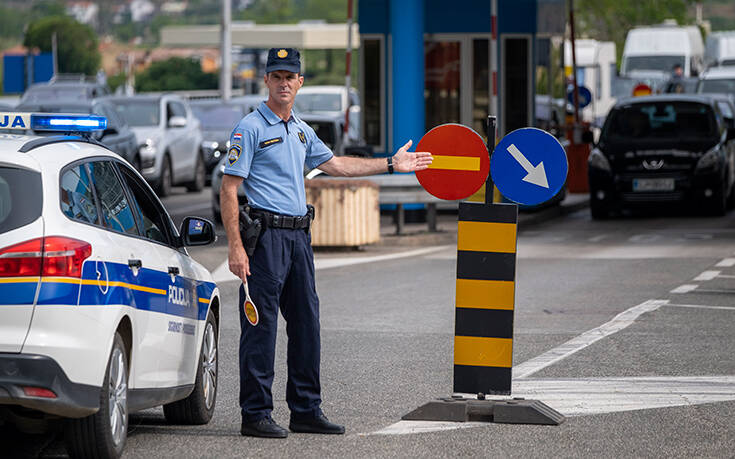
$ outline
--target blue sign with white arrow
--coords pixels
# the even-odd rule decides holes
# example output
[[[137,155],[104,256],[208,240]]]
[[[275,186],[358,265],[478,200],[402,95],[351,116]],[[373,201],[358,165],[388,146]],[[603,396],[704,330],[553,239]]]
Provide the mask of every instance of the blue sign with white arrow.
[[[555,137],[541,129],[528,127],[515,130],[504,137],[495,148],[490,161],[490,171],[493,181],[499,190],[506,198],[523,205],[536,205],[544,202],[555,196],[565,184],[568,171],[568,164],[565,150]]]
[[[578,86],[578,96],[579,108],[584,108],[591,103],[592,95],[590,90],[584,86]],[[573,105],[574,103],[574,91],[573,86],[570,85],[567,95],[568,102]]]

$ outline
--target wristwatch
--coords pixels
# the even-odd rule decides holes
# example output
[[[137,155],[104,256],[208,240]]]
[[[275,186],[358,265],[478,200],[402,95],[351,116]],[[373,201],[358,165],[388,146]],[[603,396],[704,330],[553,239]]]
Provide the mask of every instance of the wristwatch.
[[[388,156],[387,159],[388,174],[393,174],[394,172],[393,162],[393,158],[392,156]]]

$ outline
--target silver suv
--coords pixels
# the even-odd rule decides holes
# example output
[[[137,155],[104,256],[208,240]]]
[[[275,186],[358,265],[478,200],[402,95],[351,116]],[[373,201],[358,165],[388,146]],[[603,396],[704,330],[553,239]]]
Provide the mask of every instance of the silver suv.
[[[187,101],[179,96],[168,94],[162,95],[140,95],[125,97],[113,97],[109,99],[136,134],[139,144],[137,159],[132,162],[161,197],[169,195],[173,185],[185,185],[189,191],[199,191],[205,186],[206,166],[200,150],[202,135],[199,122],[193,115]]]

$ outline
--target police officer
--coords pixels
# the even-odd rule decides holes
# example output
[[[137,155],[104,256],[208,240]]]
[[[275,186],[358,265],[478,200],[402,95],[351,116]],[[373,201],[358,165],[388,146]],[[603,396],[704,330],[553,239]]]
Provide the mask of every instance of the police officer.
[[[287,350],[288,378],[286,399],[291,413],[289,427],[292,432],[344,434],[344,427],[330,422],[321,411],[319,302],[315,287],[313,257],[308,230],[310,217],[307,213],[303,175],[304,165],[321,170],[333,176],[358,176],[397,171],[404,172],[426,169],[432,161],[431,154],[424,152],[407,152],[412,142],[408,142],[391,158],[336,157],[315,134],[314,130],[292,112],[295,95],[304,82],[301,72],[299,51],[289,48],[269,49],[264,80],[269,92],[267,101],[241,120],[232,133],[221,188],[221,210],[229,246],[229,269],[248,285],[249,294],[259,313],[258,321],[250,323],[243,310],[245,295],[244,284],[240,288],[240,401],[242,416],[241,435],[282,438],[289,433],[270,418],[273,405],[271,389],[273,378],[277,321],[279,308],[287,324],[288,346]],[[251,257],[246,254],[239,230],[237,189],[243,183],[253,216],[262,220],[263,229]]]

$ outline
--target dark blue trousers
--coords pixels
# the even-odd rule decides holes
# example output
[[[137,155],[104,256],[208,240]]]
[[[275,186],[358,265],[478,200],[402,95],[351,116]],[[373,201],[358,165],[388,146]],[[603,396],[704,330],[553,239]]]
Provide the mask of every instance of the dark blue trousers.
[[[240,311],[241,333],[239,352],[240,374],[240,403],[243,421],[253,422],[270,415],[273,405],[271,388],[274,375],[274,364],[278,314],[279,308],[287,324],[288,345],[287,350],[288,377],[286,397],[292,417],[305,419],[321,415],[320,376],[320,343],[319,302],[315,288],[313,254],[310,242],[310,235],[304,230],[266,228],[262,235],[250,260],[249,293],[259,312],[259,324],[253,327],[246,319],[242,307],[245,298],[244,287],[240,286],[240,301],[238,306]]]

